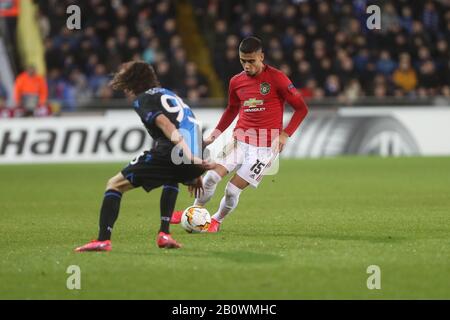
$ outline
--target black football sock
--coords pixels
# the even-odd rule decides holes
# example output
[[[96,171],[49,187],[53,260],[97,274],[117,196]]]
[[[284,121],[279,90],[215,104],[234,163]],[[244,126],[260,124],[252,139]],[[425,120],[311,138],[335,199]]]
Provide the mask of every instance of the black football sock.
[[[99,233],[98,240],[100,241],[111,240],[111,234],[114,224],[117,219],[119,214],[120,204],[122,196],[122,193],[114,190],[107,190],[105,193],[103,203],[101,209],[99,225]]]
[[[178,184],[171,184],[169,185],[164,185],[160,201],[161,223],[160,232],[169,233],[170,222],[177,198],[179,190],[178,188]]]

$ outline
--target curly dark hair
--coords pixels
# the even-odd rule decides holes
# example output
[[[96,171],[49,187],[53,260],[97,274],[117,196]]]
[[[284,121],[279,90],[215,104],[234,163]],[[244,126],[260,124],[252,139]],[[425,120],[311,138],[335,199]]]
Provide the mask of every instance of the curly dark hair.
[[[138,95],[152,88],[157,87],[161,87],[154,69],[151,65],[141,61],[133,61],[122,64],[119,70],[114,76],[109,85],[115,90],[129,91],[133,93],[134,95]]]

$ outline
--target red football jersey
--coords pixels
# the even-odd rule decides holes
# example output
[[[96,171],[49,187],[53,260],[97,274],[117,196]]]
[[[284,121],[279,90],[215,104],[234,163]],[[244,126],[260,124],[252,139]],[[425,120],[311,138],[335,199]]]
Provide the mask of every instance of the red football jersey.
[[[301,95],[294,86],[287,76],[277,69],[265,64],[263,71],[259,74],[255,76],[248,76],[244,71],[230,79],[229,90],[228,105],[216,129],[221,132],[225,131],[239,113],[239,118],[236,126],[234,130],[234,136],[239,140],[257,146],[270,146],[273,139],[281,133],[283,122],[284,103],[288,102],[295,110],[294,114],[289,124],[284,130],[290,137],[293,134],[307,114],[307,107]]]

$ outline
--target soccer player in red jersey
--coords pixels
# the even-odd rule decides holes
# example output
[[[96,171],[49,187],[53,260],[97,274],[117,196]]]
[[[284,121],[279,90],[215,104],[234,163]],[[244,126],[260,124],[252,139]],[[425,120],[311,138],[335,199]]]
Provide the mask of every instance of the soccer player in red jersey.
[[[228,105],[215,129],[204,142],[205,146],[213,143],[231,124],[238,114],[239,118],[233,134],[233,141],[226,147],[214,170],[208,171],[203,180],[204,186],[204,194],[196,199],[194,205],[204,206],[212,197],[219,182],[228,174],[236,169],[238,169],[227,185],[218,210],[213,216],[208,232],[217,232],[224,218],[237,207],[241,192],[249,185],[256,188],[261,180],[265,170],[282,150],[288,139],[296,130],[307,115],[308,109],[302,97],[287,76],[277,69],[265,64],[261,41],[255,37],[248,37],[243,40],[239,47],[240,61],[244,70],[230,79]],[[283,114],[285,101],[295,109],[288,125],[283,129]],[[172,223],[178,223],[182,212],[176,211],[172,218]]]

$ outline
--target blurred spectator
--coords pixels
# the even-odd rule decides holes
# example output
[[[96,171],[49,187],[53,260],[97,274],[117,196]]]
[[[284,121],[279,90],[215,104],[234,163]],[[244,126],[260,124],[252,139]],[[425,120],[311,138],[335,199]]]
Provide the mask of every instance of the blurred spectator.
[[[439,16],[434,4],[432,1],[427,1],[424,9],[422,18],[424,26],[429,30],[433,32],[434,32],[438,31],[439,25]]]
[[[450,97],[450,85],[445,85],[447,86],[443,86],[441,92],[440,92],[438,97],[435,102],[436,105],[447,106],[448,108]]]
[[[437,87],[439,83],[439,77],[436,71],[435,65],[432,61],[428,60],[428,61],[424,62],[420,68],[419,73],[419,87],[422,88],[427,89],[427,95],[429,90]],[[432,95],[436,94],[436,92],[430,91],[430,95]]]
[[[414,65],[415,69],[420,69],[421,66],[425,63],[430,60],[431,57],[430,52],[428,48],[424,46],[421,46],[418,51],[418,55],[417,57]]]
[[[184,85],[184,81],[186,74],[186,69],[185,71],[187,61],[185,49],[177,48],[174,53],[172,58],[170,62],[170,71],[172,82],[172,89],[176,92],[181,96],[186,96],[186,89]]]
[[[192,90],[194,90],[198,96],[198,97],[203,98],[207,97],[209,92],[208,93],[207,79],[202,75],[198,73],[197,66],[194,62],[188,62],[186,65],[186,72],[185,85],[188,90],[188,97],[190,91],[193,95]]]
[[[396,85],[401,88],[405,91],[408,92],[412,90],[416,87],[417,83],[417,75],[415,70],[411,67],[410,60],[410,56],[407,54],[403,54],[401,58],[400,57],[400,62],[399,66],[395,71],[393,75],[393,80]]]
[[[362,96],[362,93],[361,86],[357,79],[352,79],[349,83],[345,89],[344,94],[346,102],[350,104],[354,103],[356,100]]]
[[[14,89],[14,97],[16,105],[25,108],[29,112],[34,112],[34,110],[40,106],[46,105],[48,96],[48,90],[47,83],[44,77],[41,76],[36,73],[36,69],[33,65],[29,65],[26,70],[17,77],[15,82]]]
[[[345,87],[353,80],[355,79],[356,75],[354,68],[353,60],[348,56],[345,56],[345,57],[341,59],[337,68],[336,68],[338,73],[339,73],[342,84]]]
[[[338,96],[340,91],[341,91],[341,85],[338,76],[334,74],[332,74],[328,76],[325,83],[325,92],[326,96],[331,97],[336,97]]]
[[[302,95],[305,99],[309,99],[314,97],[315,93],[315,91],[317,88],[317,83],[315,79],[310,79],[306,82],[306,86],[305,86],[299,90]]]
[[[160,82],[163,87],[169,85],[167,84],[172,83],[172,76],[170,72],[170,66],[168,62],[164,60],[162,61],[160,61],[156,66],[156,72],[158,73],[158,77]]]
[[[378,84],[380,85],[376,85],[374,89],[374,97],[377,98],[386,98],[388,95],[386,86],[382,84]]]
[[[101,64],[96,64],[94,73],[89,77],[88,82],[89,87],[94,93],[94,95],[97,95],[101,88],[108,84],[109,80],[109,78],[106,73],[106,69],[105,65]]]
[[[10,111],[6,106],[6,102],[8,97],[6,89],[3,85],[1,81],[0,82],[0,118],[5,118],[10,116]]]
[[[398,26],[400,26],[400,20],[395,7],[392,3],[388,3],[386,4],[385,4],[382,11],[381,28],[382,32],[385,33],[392,31],[396,31]]]
[[[402,9],[402,15],[400,18],[400,24],[403,29],[409,34],[413,33],[412,32],[413,20],[413,13],[411,7],[407,6],[404,6]]]
[[[297,86],[301,87],[305,86],[306,82],[307,81],[312,78],[313,78],[313,74],[312,72],[310,63],[304,60],[303,60],[298,63],[296,73],[293,75],[292,80]],[[319,82],[323,82],[325,79],[325,74],[320,70],[316,70],[317,74],[317,78]],[[322,63],[328,62],[330,67],[332,63],[328,60],[323,60]]]
[[[156,60],[156,54],[157,52],[159,47],[159,43],[158,39],[155,39],[151,40],[143,53],[143,60],[149,64],[154,64]]]
[[[385,50],[384,50],[380,52],[380,57],[376,64],[376,71],[383,74],[387,76],[391,75],[396,68],[396,64],[391,58],[389,51]]]
[[[0,101],[6,101],[8,97],[8,94],[6,89],[0,80]]]

